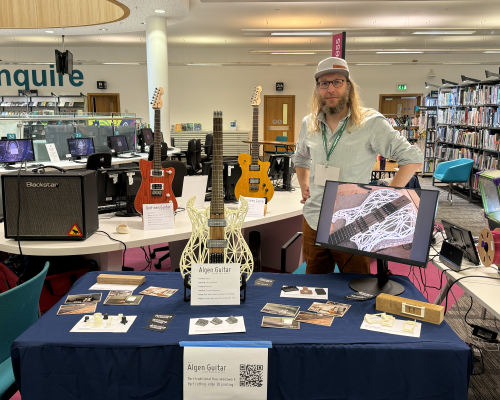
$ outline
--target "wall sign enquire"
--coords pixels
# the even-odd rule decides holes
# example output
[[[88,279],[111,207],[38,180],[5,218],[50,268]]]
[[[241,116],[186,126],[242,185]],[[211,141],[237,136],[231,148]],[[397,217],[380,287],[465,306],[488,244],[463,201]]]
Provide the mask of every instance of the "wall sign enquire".
[[[78,87],[83,85],[84,77],[82,71],[75,69],[73,71],[73,75],[58,75],[56,79],[56,73],[54,69],[54,65],[50,65],[48,70],[42,69],[35,69],[31,70],[25,69],[19,69],[13,70],[13,67],[5,65],[0,70],[0,86],[6,86],[11,87],[13,82],[15,86],[22,87],[26,90],[30,90],[30,85],[37,87],[45,87],[49,86],[53,87],[57,86],[64,87],[64,78],[67,77],[71,86]]]
[[[284,83],[282,82],[277,82],[276,85],[276,91],[283,91],[284,89]]]

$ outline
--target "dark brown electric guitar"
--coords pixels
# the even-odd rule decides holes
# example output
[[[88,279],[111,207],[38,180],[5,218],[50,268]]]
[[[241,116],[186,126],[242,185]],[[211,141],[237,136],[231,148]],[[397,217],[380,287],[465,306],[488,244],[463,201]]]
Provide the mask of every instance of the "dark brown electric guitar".
[[[177,208],[177,202],[173,193],[172,187],[175,171],[173,168],[161,168],[161,128],[160,111],[163,105],[161,97],[165,93],[161,87],[155,91],[152,103],[152,107],[155,111],[154,140],[154,154],[153,161],[148,161],[143,159],[139,160],[139,166],[142,177],[142,182],[135,199],[134,205],[137,211],[142,214],[144,204],[173,203],[174,212]]]

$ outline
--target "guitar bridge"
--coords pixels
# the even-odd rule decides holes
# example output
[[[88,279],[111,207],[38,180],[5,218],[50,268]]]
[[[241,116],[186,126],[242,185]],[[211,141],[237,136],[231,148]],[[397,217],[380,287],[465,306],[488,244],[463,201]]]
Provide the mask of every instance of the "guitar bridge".
[[[260,184],[260,178],[249,178],[249,183],[252,184]]]
[[[259,190],[259,186],[257,185],[250,185],[250,190]]]
[[[249,171],[260,171],[260,165],[250,165],[249,167]]]
[[[156,170],[152,169],[151,171],[150,169],[150,176],[153,177],[163,177],[164,175],[164,171],[162,170]]]
[[[223,239],[224,240],[216,240],[208,239],[206,243],[207,243],[207,248],[227,248],[227,240]]]
[[[164,186],[163,183],[151,183],[150,185],[150,189],[153,190],[163,190]]]
[[[209,219],[208,222],[208,227],[225,227],[227,226],[227,222],[226,219]]]

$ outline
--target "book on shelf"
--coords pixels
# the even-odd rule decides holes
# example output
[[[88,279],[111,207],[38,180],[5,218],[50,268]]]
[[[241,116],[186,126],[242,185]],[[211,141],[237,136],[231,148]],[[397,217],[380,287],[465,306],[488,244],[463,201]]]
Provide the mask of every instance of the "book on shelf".
[[[186,126],[187,131],[194,131],[194,128],[193,123],[187,123]]]
[[[180,124],[175,124],[175,131],[182,131],[182,125]]]
[[[74,102],[69,102],[68,105],[69,107],[73,107],[74,106]]]
[[[194,131],[200,131],[202,130],[202,126],[201,123],[194,123]]]

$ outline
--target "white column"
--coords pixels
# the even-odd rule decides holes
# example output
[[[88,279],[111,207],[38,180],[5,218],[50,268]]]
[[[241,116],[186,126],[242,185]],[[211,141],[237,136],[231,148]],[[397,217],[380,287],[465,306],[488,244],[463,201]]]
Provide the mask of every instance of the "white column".
[[[148,90],[149,102],[151,103],[156,88],[163,87],[164,91],[162,98],[163,105],[161,109],[161,129],[164,141],[170,146],[170,129],[169,106],[168,64],[167,41],[167,18],[159,16],[150,16],[146,18],[146,35],[147,57]],[[154,112],[150,103],[149,107],[149,120],[152,129],[154,129]]]

